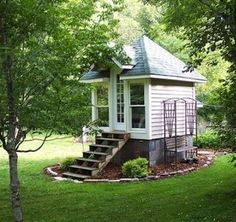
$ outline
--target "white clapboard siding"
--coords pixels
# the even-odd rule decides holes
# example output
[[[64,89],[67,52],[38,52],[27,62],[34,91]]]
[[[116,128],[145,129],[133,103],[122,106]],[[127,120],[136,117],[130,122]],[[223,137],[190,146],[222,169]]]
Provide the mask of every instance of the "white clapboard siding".
[[[165,137],[164,136],[164,125],[163,112],[164,114],[163,105],[163,101],[170,98],[181,98],[185,97],[194,98],[195,96],[195,88],[193,83],[173,81],[168,81],[152,80],[151,89],[151,99],[150,97],[151,103],[150,102],[151,108],[151,131],[152,139],[161,138]],[[184,103],[178,103],[177,112],[177,135],[184,135],[185,133],[185,108]]]

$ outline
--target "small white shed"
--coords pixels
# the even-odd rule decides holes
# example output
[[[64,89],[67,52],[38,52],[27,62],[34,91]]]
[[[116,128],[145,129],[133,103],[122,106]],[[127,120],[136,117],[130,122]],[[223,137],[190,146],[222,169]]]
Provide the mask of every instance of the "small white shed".
[[[128,159],[138,156],[144,156],[148,158],[151,165],[163,161],[164,153],[164,144],[163,140],[165,136],[164,123],[164,101],[173,98],[186,98],[195,100],[195,83],[203,83],[207,80],[196,71],[188,72],[183,72],[186,68],[186,64],[156,43],[151,40],[146,36],[142,36],[132,44],[125,47],[125,51],[132,61],[130,64],[122,64],[114,59],[114,65],[111,69],[92,70],[87,73],[81,78],[81,82],[94,84],[95,86],[92,92],[92,120],[100,119],[102,123],[100,128],[106,132],[122,132],[129,133],[130,139],[120,153],[113,160],[117,162],[123,162]],[[189,134],[190,138],[187,142],[192,143],[191,136],[186,130],[187,120],[181,117],[181,111],[175,115],[179,116],[176,136],[187,135]],[[172,126],[174,130],[174,124]],[[169,137],[174,135],[168,135]]]

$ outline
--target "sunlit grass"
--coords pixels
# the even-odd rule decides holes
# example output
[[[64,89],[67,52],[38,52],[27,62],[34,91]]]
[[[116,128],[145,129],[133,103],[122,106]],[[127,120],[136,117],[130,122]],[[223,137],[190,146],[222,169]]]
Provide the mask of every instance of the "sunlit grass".
[[[215,221],[222,222],[232,222],[236,221],[236,169],[229,162],[229,158],[225,156],[218,158],[215,163],[211,166],[192,173],[186,176],[180,176],[159,181],[122,184],[77,184],[67,181],[61,182],[57,182],[43,174],[43,168],[57,162],[61,159],[68,156],[77,156],[82,152],[82,148],[81,144],[75,143],[73,138],[67,138],[48,142],[42,150],[33,154],[20,154],[19,169],[19,173],[21,184],[21,196],[25,222],[111,222],[205,222],[211,222]],[[7,156],[2,156],[4,153],[1,149],[0,154],[1,158],[0,163],[0,222],[8,222],[13,221],[9,197],[9,178]],[[34,141],[32,145],[38,145]]]
[[[63,159],[67,157],[77,157],[82,155],[82,152],[88,149],[88,144],[84,144],[77,142],[75,138],[65,135],[55,135],[51,137],[48,140],[40,150],[36,152],[24,153],[18,153],[19,157],[19,159],[38,160],[53,159]],[[43,136],[37,136],[36,138],[41,140],[35,140],[29,141],[33,138],[29,137],[27,137],[27,141],[23,143],[19,149],[22,150],[35,149],[40,146],[42,142]],[[6,151],[1,148],[3,147],[0,147],[0,160],[3,159],[3,160],[8,158]]]

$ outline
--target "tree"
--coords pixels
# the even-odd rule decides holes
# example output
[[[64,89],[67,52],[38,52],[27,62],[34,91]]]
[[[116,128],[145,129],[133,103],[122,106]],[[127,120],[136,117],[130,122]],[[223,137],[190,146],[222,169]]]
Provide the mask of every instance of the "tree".
[[[227,68],[228,74],[223,85],[215,84],[216,82],[212,85],[218,85],[219,90],[215,87],[211,90],[211,94],[207,93],[207,97],[203,93],[201,96],[204,100],[212,103],[217,106],[208,107],[203,111],[210,111],[211,113],[215,113],[216,121],[221,127],[220,132],[222,135],[222,127],[225,126],[224,134],[230,135],[225,139],[234,138],[234,132],[236,125],[236,119],[235,115],[236,111],[235,100],[236,76],[236,1],[232,0],[182,0],[178,1],[172,0],[153,0],[151,1],[145,1],[162,7],[164,14],[163,20],[168,30],[181,30],[187,42],[186,46],[189,50],[189,54],[192,59],[190,69],[198,66],[206,61],[209,63],[209,58],[211,59],[210,72],[215,75],[217,73],[218,75],[215,80],[220,76],[219,68],[223,68],[222,71],[225,77],[225,71]],[[210,79],[215,79],[211,75]],[[219,59],[219,53],[222,58]],[[214,71],[214,67],[218,70]],[[205,71],[208,71],[205,66]]]
[[[124,5],[123,10],[119,13],[117,17],[119,20],[119,26],[118,31],[120,35],[119,40],[118,38],[119,42],[120,42],[124,44],[128,44],[132,42],[144,34],[149,35],[152,27],[157,21],[159,17],[160,14],[157,8],[152,6],[146,5],[145,6],[141,0],[124,0]]]
[[[110,1],[102,0],[98,1],[90,0],[77,1],[71,0],[49,0],[45,1],[31,0],[16,1],[2,0],[0,4],[0,139],[2,146],[7,152],[9,156],[10,185],[12,205],[15,221],[19,222],[23,220],[19,190],[19,182],[17,166],[18,152],[34,152],[41,148],[52,132],[78,134],[81,128],[88,120],[88,101],[87,94],[88,88],[78,82],[81,74],[93,64],[101,64],[116,55],[116,48],[108,48],[108,43],[117,36],[113,29],[118,22],[114,19],[114,13],[120,9],[119,1]],[[20,147],[29,132],[46,132],[46,136],[40,147],[23,151]]]
[[[236,46],[235,48],[236,40],[236,2],[233,0],[190,0],[182,0],[178,1],[172,0],[153,0],[148,2],[161,5],[164,11],[164,21],[168,29],[182,29],[185,37],[189,41],[188,46],[191,50],[191,55],[197,65],[200,64],[205,54],[219,49],[224,59],[231,63],[231,71],[235,70],[236,58]]]

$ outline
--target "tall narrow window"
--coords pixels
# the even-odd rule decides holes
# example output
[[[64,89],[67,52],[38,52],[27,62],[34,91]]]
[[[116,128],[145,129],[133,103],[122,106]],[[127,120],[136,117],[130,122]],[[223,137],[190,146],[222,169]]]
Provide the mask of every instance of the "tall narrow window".
[[[121,80],[120,79],[118,75],[117,77],[117,122],[120,123],[124,123],[124,82]]]
[[[145,103],[144,88],[144,84],[140,83],[131,83],[130,86],[130,100],[131,118],[131,122],[132,128],[145,128]]]
[[[96,95],[97,95],[96,111],[97,115],[97,119],[101,121],[99,124],[101,127],[105,127],[109,126],[109,114],[108,97],[108,87],[103,85],[101,85],[97,87]]]

